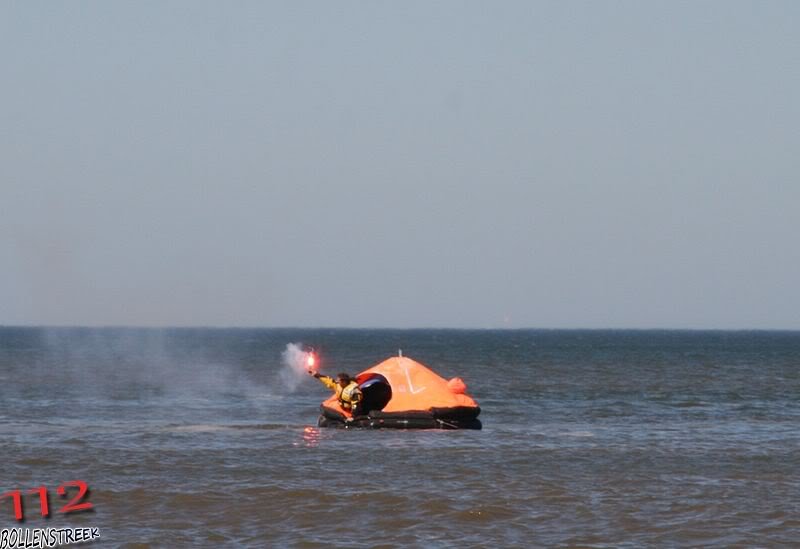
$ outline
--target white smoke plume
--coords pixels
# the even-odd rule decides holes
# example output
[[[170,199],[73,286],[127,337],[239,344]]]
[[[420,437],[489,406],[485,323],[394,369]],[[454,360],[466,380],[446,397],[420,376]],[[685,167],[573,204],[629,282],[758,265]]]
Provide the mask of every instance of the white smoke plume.
[[[282,353],[282,368],[279,373],[281,381],[286,388],[291,392],[295,391],[298,387],[308,375],[308,367],[307,363],[310,352],[303,350],[301,343],[288,343],[286,348]]]

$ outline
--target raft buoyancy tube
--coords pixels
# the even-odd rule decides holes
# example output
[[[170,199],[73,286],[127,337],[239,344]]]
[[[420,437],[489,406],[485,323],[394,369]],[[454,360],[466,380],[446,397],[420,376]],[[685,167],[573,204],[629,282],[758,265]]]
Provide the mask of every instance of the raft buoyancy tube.
[[[476,419],[480,413],[480,407],[456,406],[458,407],[440,408],[431,408],[431,411],[435,418],[440,419],[446,419],[469,420]]]
[[[339,411],[324,405],[320,405],[321,416],[329,419],[335,421],[346,422],[347,416]]]
[[[361,416],[349,421],[335,419],[321,414],[318,420],[318,427],[346,428],[369,428],[378,429],[382,428],[395,429],[431,429],[454,430],[458,429],[477,430],[482,429],[482,423],[477,418],[469,420],[446,420],[431,418],[417,417],[405,418],[401,417],[379,418]]]

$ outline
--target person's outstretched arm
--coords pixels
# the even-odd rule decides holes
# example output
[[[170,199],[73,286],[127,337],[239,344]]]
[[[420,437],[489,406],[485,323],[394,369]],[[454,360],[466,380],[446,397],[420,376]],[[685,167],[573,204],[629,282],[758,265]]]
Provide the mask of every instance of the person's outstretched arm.
[[[313,377],[317,379],[327,387],[330,389],[335,390],[337,385],[336,381],[332,378],[318,373],[314,373],[310,369],[309,372]]]

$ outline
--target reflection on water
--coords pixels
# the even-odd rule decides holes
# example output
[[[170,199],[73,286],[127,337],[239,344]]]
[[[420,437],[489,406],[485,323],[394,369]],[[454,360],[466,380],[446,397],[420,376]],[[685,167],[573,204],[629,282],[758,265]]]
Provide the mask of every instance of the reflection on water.
[[[307,426],[303,428],[302,434],[303,444],[307,447],[315,447],[319,445],[320,441],[320,428],[311,426]]]

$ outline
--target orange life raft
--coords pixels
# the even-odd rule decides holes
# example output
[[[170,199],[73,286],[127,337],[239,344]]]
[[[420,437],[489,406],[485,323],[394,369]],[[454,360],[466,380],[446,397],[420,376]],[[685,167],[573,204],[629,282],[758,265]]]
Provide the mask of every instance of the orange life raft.
[[[390,358],[358,374],[356,378],[363,395],[363,408],[368,414],[355,417],[341,407],[335,394],[321,404],[321,415],[318,423],[320,427],[402,428],[439,429],[479,429],[483,426],[478,418],[480,407],[466,392],[466,384],[458,377],[446,380],[425,366],[407,357],[398,356]]]

